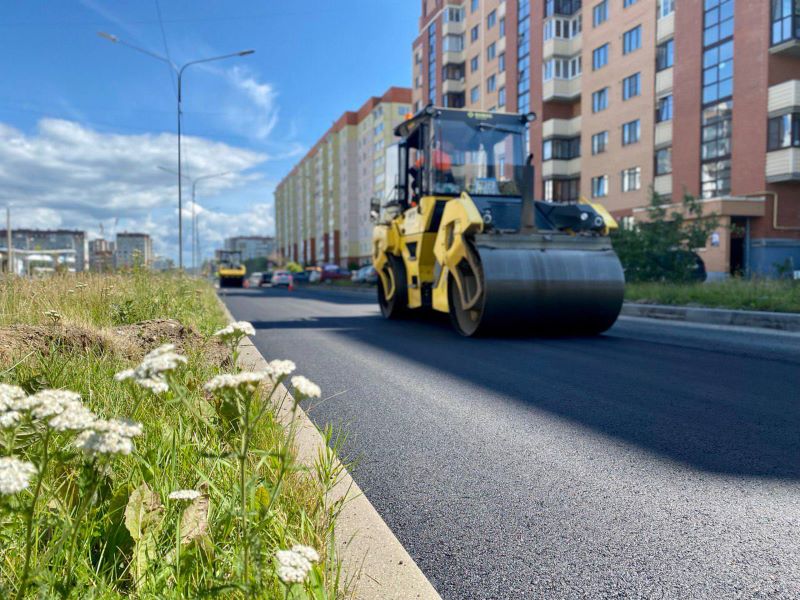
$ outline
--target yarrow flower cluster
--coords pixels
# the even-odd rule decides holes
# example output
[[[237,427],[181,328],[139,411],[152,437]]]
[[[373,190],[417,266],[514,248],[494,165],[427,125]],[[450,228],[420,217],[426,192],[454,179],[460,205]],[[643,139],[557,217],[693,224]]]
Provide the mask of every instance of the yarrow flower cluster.
[[[141,424],[131,421],[120,419],[105,420],[97,419],[91,427],[82,432],[75,440],[75,446],[86,454],[91,455],[114,455],[118,454],[129,455],[133,450],[133,443],[132,438],[142,434]]]
[[[50,389],[41,391],[28,398],[29,403],[34,405],[31,408],[31,415],[34,419],[47,420],[49,426],[58,431],[81,431],[91,426],[97,419],[96,415],[82,404],[81,398],[78,393],[66,390],[54,390]]]
[[[265,370],[258,372],[243,372],[235,374],[223,374],[215,376],[204,385],[204,389],[212,393],[227,390],[233,390],[240,389],[253,391],[269,374]]]
[[[321,391],[320,387],[303,376],[293,376],[291,380],[292,385],[297,392],[302,396],[306,398],[319,398],[321,395]]]
[[[19,422],[21,415],[18,409],[18,403],[26,397],[25,393],[20,387],[12,385],[0,383],[0,428],[7,428],[15,425]]]
[[[56,311],[51,309],[44,312],[44,315],[53,321],[53,323],[58,323],[63,317],[60,313]]]
[[[225,341],[237,341],[243,337],[255,335],[255,330],[252,324],[246,321],[237,321],[230,324],[214,333],[213,335],[222,339]]]
[[[36,474],[36,468],[32,463],[13,457],[4,457],[0,459],[0,494],[5,495],[12,495],[29,488],[31,478]]]
[[[273,377],[276,380],[289,375],[296,369],[295,363],[290,360],[273,360],[268,363],[269,371]]]
[[[278,563],[277,573],[282,582],[288,585],[297,583],[301,583],[305,581],[312,567],[312,563],[318,562],[320,558],[316,550],[308,546],[298,545],[294,545],[291,550],[280,550],[276,552],[275,556]]]
[[[185,501],[192,501],[201,496],[200,492],[196,490],[190,490],[178,490],[174,491],[169,494],[168,498],[172,500]]]
[[[115,380],[122,381],[130,379],[139,386],[158,394],[166,392],[169,388],[166,378],[166,374],[171,372],[187,362],[187,358],[176,353],[174,344],[165,344],[148,353],[143,359],[140,365],[133,369],[129,369],[119,372],[115,376]]]

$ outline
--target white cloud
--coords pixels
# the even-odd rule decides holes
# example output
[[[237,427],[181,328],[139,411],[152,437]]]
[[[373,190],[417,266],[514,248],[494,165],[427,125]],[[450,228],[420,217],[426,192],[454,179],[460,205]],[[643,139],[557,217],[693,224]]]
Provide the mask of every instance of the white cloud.
[[[118,230],[144,230],[154,235],[157,252],[175,256],[177,245],[175,219],[177,214],[175,177],[156,168],[160,165],[175,169],[177,139],[173,134],[128,135],[101,133],[74,122],[56,119],[41,119],[35,132],[28,134],[0,122],[0,203],[12,202],[14,227],[66,227],[86,230],[94,236],[103,222],[108,236],[116,219]],[[230,171],[229,175],[202,183],[202,196],[207,198],[224,193],[228,201],[248,188],[260,198],[267,199],[269,191],[260,174],[247,171],[263,163],[270,158],[264,154],[198,137],[184,137],[184,171],[191,176]],[[261,204],[256,204],[234,217],[224,217],[221,212],[209,217],[209,240],[243,233],[265,234],[272,230],[272,211]],[[191,185],[184,185],[184,200],[186,207],[191,207]],[[188,236],[190,222],[185,220],[185,248],[189,248]]]
[[[276,102],[277,94],[271,84],[259,82],[246,68],[235,66],[227,72],[229,80],[235,89],[247,99],[248,103],[244,105],[238,101],[226,110],[226,116],[230,124],[240,132],[262,140],[266,139],[278,123],[278,108]]]

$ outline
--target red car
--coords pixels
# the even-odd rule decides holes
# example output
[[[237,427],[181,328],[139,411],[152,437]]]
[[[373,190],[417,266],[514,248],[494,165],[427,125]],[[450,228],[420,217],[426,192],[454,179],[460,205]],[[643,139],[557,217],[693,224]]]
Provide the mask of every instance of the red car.
[[[323,266],[320,275],[320,282],[332,281],[342,279],[350,279],[350,271],[336,265],[331,264]]]

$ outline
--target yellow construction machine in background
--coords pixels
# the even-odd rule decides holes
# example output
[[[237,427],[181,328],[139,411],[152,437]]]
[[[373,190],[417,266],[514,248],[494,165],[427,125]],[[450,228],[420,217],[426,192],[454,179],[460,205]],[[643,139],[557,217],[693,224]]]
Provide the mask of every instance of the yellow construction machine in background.
[[[449,314],[456,331],[466,336],[499,332],[543,331],[560,334],[597,334],[612,326],[620,313],[624,292],[624,276],[620,262],[613,249],[607,232],[618,225],[604,207],[587,202],[557,203],[534,201],[532,157],[524,155],[528,124],[535,116],[480,112],[428,107],[396,128],[401,140],[388,154],[394,184],[384,205],[373,205],[373,263],[379,277],[377,298],[384,317],[392,319],[417,309],[429,308]]]
[[[244,286],[246,275],[246,268],[242,262],[242,255],[240,251],[235,251],[219,250],[217,254],[218,265],[217,272],[220,287],[236,287],[240,288]]]

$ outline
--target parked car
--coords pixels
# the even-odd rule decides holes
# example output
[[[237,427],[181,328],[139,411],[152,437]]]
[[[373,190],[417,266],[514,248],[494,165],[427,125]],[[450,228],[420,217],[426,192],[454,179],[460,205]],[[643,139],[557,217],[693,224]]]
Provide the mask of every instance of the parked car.
[[[272,276],[271,283],[272,287],[288,287],[293,284],[293,276],[290,272],[281,270],[282,271],[275,271]]]
[[[260,287],[260,283],[262,278],[263,273],[259,272],[253,272],[249,277],[249,281],[250,287]]]
[[[323,266],[320,275],[320,282],[327,282],[335,280],[348,279],[350,278],[350,271],[337,265],[331,264]]]
[[[304,270],[304,271],[293,273],[292,274],[295,283],[304,283],[309,281],[309,271]]]
[[[269,271],[261,274],[261,278],[259,283],[259,287],[263,287],[271,284],[273,275],[273,271]]]
[[[321,279],[321,268],[316,267],[309,271],[309,283],[319,283]]]
[[[352,272],[351,280],[355,283],[365,283],[372,284],[377,283],[377,273],[372,265],[366,265],[357,270]]]

